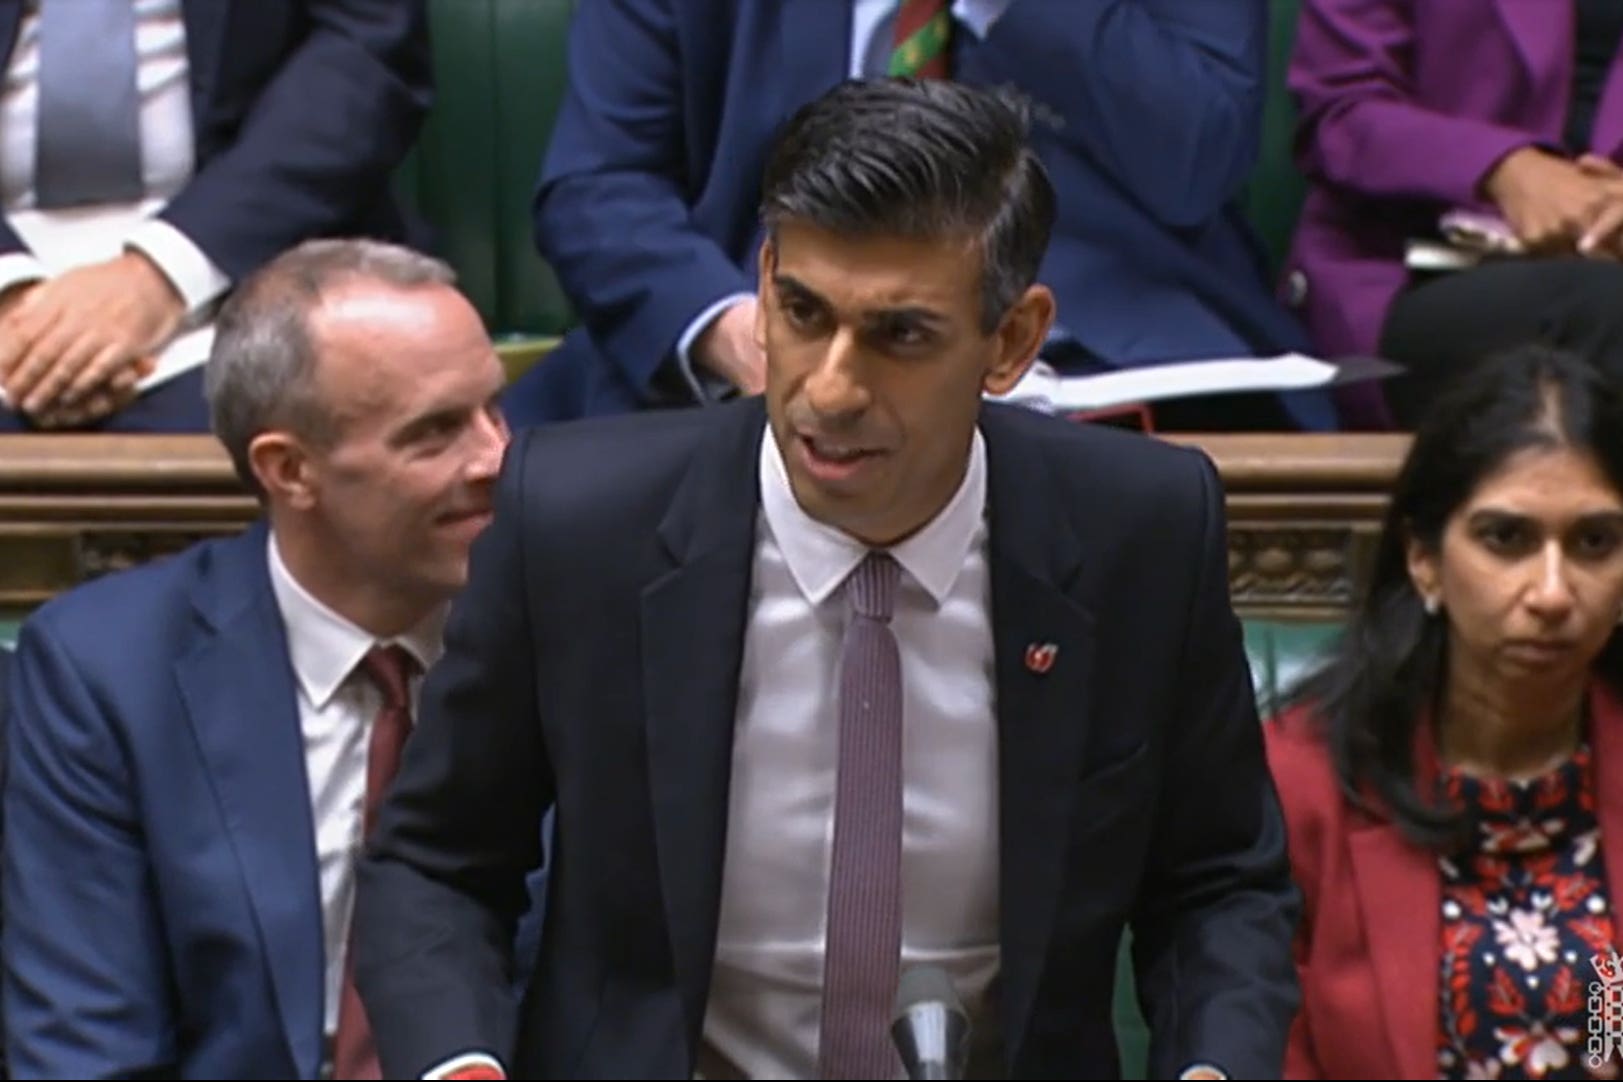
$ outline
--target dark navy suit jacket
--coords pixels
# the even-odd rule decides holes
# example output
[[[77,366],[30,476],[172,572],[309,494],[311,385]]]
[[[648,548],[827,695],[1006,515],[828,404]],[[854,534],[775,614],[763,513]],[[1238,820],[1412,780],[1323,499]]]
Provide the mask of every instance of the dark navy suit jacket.
[[[263,527],[237,537],[204,543],[174,558],[90,583],[47,602],[24,623],[16,655],[6,792],[3,880],[6,1044],[14,1072],[23,1077],[315,1078],[323,1057],[324,950],[317,862],[294,677],[269,575]]]
[[[420,241],[389,196],[391,176],[415,140],[432,96],[432,73],[425,0],[181,0],[187,43],[196,164],[194,176],[159,215],[192,240],[225,274],[238,281],[283,250],[313,236],[355,234]],[[0,64],[11,54],[20,23],[23,0],[0,0]],[[26,250],[16,233],[0,217],[0,254]]]
[[[454,1054],[483,1048],[504,1059],[511,1077],[690,1078],[699,1050],[717,937],[740,667],[751,602],[763,412],[759,398],[727,405],[535,427],[515,440],[497,491],[495,520],[475,544],[470,579],[447,624],[445,655],[424,682],[420,720],[359,876],[357,972],[388,1077],[417,1077]],[[1278,1077],[1297,992],[1290,946],[1297,904],[1238,623],[1229,605],[1222,489],[1207,459],[1169,444],[991,404],[984,410],[999,788],[1000,981],[996,1017],[1008,1077],[1112,1077],[1119,1069],[1111,1015],[1117,953],[1125,926],[1132,926],[1138,986],[1152,1030],[1149,1077],[1171,1077],[1197,1061],[1221,1066],[1233,1077]],[[526,905],[526,876],[540,859],[536,821],[551,807],[557,819],[540,956],[520,1015],[508,1004],[511,929]],[[1054,643],[1057,661],[1039,672],[1025,661],[1030,644]]]

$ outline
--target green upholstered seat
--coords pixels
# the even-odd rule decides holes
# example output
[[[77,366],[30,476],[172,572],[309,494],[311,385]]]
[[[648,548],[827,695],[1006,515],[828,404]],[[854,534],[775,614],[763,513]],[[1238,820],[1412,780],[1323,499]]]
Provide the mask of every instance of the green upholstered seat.
[[[1295,105],[1285,82],[1294,41],[1301,0],[1270,0],[1270,25],[1268,85],[1258,161],[1244,193],[1244,206],[1268,254],[1271,273],[1279,273],[1305,196],[1305,183],[1294,163],[1292,143],[1296,117]]]
[[[536,252],[532,237],[530,204],[543,155],[565,87],[567,31],[576,0],[430,0],[437,96],[418,145],[398,173],[401,192],[436,231],[436,251],[457,268],[462,287],[474,302],[514,368],[530,362],[573,323],[573,313],[552,272]]]

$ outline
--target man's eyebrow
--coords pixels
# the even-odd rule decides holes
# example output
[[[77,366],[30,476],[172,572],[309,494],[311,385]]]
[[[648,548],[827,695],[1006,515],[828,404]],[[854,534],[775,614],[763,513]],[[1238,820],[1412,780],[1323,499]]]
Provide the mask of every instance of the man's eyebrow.
[[[424,436],[440,424],[451,423],[460,419],[462,411],[454,407],[435,407],[422,412],[404,423],[389,436],[389,443],[394,447],[404,446]]]
[[[940,324],[948,321],[948,317],[943,313],[930,308],[916,305],[904,305],[893,308],[880,308],[870,310],[864,313],[864,321],[871,323],[907,323]]]
[[[893,307],[882,307],[865,310],[862,314],[863,322],[868,324],[893,323],[908,323],[938,325],[950,322],[946,314],[931,308],[914,304],[904,304]],[[828,301],[814,290],[790,275],[780,273],[773,276],[774,285],[781,292],[793,294],[802,299],[814,302],[825,307],[829,307]]]
[[[826,300],[813,290],[792,276],[786,274],[778,273],[773,276],[774,287],[781,292],[792,292],[800,295],[806,299],[814,300],[826,305]]]

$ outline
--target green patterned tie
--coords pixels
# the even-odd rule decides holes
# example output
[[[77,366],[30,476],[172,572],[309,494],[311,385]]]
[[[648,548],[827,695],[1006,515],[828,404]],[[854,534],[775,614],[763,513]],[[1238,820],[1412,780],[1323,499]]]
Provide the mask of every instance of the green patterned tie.
[[[887,70],[889,75],[922,78],[946,78],[948,74],[948,54],[952,25],[949,0],[900,0],[895,19],[892,50]]]

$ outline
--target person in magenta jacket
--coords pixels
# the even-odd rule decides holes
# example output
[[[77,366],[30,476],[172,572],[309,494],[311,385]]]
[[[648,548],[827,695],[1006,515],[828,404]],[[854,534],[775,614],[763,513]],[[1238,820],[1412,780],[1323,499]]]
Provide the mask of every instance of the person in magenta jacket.
[[[1404,364],[1408,373],[1386,384],[1395,421],[1410,426],[1443,381],[1486,353],[1532,340],[1569,349],[1616,369],[1623,360],[1623,169],[1623,77],[1616,59],[1623,34],[1623,7],[1607,0],[1484,0],[1480,3],[1424,3],[1417,0],[1303,0],[1288,82],[1300,111],[1296,152],[1310,187],[1281,285],[1324,355],[1377,354]],[[1439,220],[1451,211],[1466,211],[1500,221],[1524,252],[1519,258],[1495,258],[1463,271],[1413,270],[1405,260],[1412,240],[1440,240]]]

